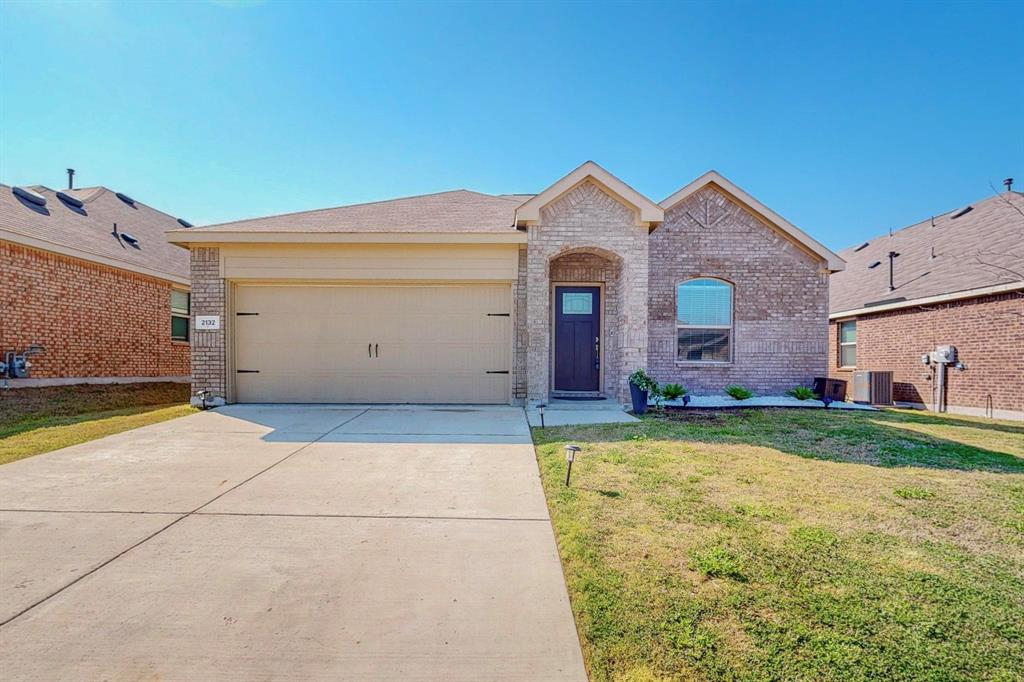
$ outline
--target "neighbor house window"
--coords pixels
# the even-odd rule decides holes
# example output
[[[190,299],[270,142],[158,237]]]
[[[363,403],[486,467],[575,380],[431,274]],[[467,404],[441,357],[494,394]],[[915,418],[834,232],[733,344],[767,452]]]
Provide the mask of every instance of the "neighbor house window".
[[[839,363],[841,367],[856,367],[856,339],[857,335],[856,320],[841,322],[839,325]]]
[[[733,285],[721,280],[708,278],[698,278],[677,284],[677,360],[691,362],[731,362],[733,310]]]
[[[185,341],[189,341],[190,293],[184,291],[172,290],[171,295],[171,336],[172,340]]]

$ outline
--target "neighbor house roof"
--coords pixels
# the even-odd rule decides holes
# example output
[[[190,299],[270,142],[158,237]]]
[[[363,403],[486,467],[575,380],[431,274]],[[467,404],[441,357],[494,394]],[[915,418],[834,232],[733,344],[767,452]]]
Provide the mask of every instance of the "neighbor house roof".
[[[0,239],[144,274],[184,284],[189,282],[189,255],[167,242],[165,232],[172,227],[182,227],[176,218],[137,201],[131,204],[119,198],[113,191],[103,187],[95,187],[61,191],[83,202],[81,208],[61,200],[54,189],[36,185],[29,188],[47,200],[43,207],[15,195],[11,186],[0,184]],[[138,240],[136,246],[114,235],[113,230],[115,222],[119,233],[127,233]]]
[[[1024,193],[1006,192],[948,212],[839,252],[847,262],[847,270],[833,275],[830,280],[830,316],[835,317],[891,309],[1020,288],[1024,290]],[[889,290],[889,251],[901,254],[894,260],[893,274],[894,290]]]

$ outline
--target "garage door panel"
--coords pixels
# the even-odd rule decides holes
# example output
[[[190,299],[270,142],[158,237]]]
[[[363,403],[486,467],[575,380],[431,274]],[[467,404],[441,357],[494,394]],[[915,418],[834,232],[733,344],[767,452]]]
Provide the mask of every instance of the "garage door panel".
[[[431,344],[407,343],[381,344],[379,358],[382,370],[390,373],[401,372],[408,374],[419,375],[423,373],[424,368],[428,368],[428,374],[440,371],[466,373],[467,367],[485,371],[502,371],[508,369],[508,348],[504,345],[488,345],[465,343]]]
[[[268,286],[238,285],[235,295],[235,310],[254,314],[238,316],[235,331],[235,368],[259,371],[236,375],[236,399],[241,402],[385,402],[506,403],[509,398],[509,375],[511,342],[510,293],[509,285],[407,286]]]
[[[361,367],[369,357],[367,343],[348,344],[304,344],[300,346],[293,342],[288,343],[259,343],[242,348],[237,355],[236,369],[259,369],[261,373],[279,372],[297,374],[325,374],[338,375],[342,370],[329,371],[331,367],[340,368],[348,368],[347,373],[369,372],[369,368]]]

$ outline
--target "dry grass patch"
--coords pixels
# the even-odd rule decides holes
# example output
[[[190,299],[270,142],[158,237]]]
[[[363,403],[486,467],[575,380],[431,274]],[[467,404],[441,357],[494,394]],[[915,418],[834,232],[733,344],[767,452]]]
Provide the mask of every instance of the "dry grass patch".
[[[189,385],[173,383],[142,383],[13,389],[0,392],[0,464],[6,463],[188,414],[196,410],[188,406]]]
[[[187,405],[166,406],[150,406],[92,413],[70,417],[60,417],[22,423],[17,430],[5,429],[0,431],[0,465],[35,455],[90,441],[125,431],[191,414],[197,410]]]
[[[182,404],[190,401],[190,384],[166,382],[147,382],[143,383],[109,384],[89,384],[0,390],[0,430],[21,422],[56,417],[65,417],[88,413],[126,409],[144,406]]]
[[[1024,675],[1024,484],[1024,428],[1020,424],[940,417],[916,412],[850,413],[792,410],[748,410],[732,413],[652,415],[639,424],[535,429],[539,461],[589,669],[595,680],[664,679],[946,679],[950,680],[1019,679]],[[571,441],[584,447],[573,469],[573,487],[565,489],[563,445]]]

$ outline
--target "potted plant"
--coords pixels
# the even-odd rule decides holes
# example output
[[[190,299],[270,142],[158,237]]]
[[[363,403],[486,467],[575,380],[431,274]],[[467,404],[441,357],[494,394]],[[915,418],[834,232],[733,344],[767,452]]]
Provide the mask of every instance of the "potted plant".
[[[639,415],[646,413],[647,409],[649,396],[657,392],[657,383],[648,375],[644,369],[638,369],[630,375],[628,380],[630,387],[633,412]]]

